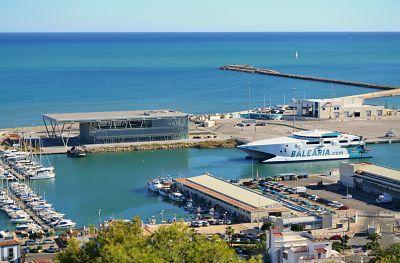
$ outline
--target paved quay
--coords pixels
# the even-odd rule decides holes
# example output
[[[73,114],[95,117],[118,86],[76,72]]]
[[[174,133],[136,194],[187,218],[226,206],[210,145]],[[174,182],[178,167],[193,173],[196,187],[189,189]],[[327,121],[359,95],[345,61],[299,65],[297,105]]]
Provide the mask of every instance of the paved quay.
[[[341,121],[333,120],[296,120],[295,125],[296,129],[308,130],[317,129],[322,129],[332,131],[336,131],[363,136],[370,143],[388,142],[389,140],[385,136],[389,129],[393,129],[400,137],[400,117],[394,117],[396,118],[361,120],[345,120]],[[215,126],[206,129],[210,131],[218,134],[218,136],[228,138],[237,138],[245,140],[257,140],[290,135],[293,131],[293,120],[265,121],[266,125],[264,126],[250,126],[240,127],[236,125],[244,119],[225,119],[223,120],[218,120]],[[391,142],[397,142],[399,138],[392,138]]]

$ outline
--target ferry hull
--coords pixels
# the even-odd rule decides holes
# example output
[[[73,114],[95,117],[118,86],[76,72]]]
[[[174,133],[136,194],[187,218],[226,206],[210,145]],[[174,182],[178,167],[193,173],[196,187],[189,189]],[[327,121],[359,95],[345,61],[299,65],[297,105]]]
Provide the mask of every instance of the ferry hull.
[[[338,146],[318,147],[299,147],[295,144],[280,144],[266,145],[252,146],[244,145],[237,147],[248,154],[250,158],[261,159],[263,163],[279,163],[292,162],[315,161],[338,160],[342,159],[365,158],[369,158],[373,156],[366,152],[363,146],[353,146],[346,148]]]

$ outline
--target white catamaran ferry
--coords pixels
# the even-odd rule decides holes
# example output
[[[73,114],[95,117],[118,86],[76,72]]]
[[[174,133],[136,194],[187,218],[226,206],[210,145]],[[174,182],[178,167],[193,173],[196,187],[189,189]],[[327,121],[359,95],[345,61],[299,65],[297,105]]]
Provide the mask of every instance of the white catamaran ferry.
[[[267,139],[251,142],[237,147],[249,154],[251,158],[263,159],[263,162],[268,163],[286,162],[309,161],[326,160],[373,157],[365,150],[365,141],[362,137],[338,132],[333,132],[321,130],[312,130],[308,131],[293,132],[292,136]]]

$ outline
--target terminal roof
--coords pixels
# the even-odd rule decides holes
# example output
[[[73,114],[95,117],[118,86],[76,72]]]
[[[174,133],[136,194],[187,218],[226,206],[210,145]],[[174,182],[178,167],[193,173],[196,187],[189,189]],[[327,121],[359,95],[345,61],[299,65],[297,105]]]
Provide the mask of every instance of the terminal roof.
[[[46,120],[62,123],[66,123],[75,122],[79,123],[100,121],[121,120],[144,119],[163,118],[184,117],[189,116],[185,113],[179,112],[174,110],[166,109],[164,110],[146,110],[124,111],[98,112],[67,113],[43,114],[43,118]]]
[[[280,204],[273,200],[254,192],[227,182],[209,175],[205,174],[205,175],[187,178],[187,180],[201,186],[233,199],[251,207],[256,208],[263,208],[267,207],[280,206]]]
[[[369,163],[357,163],[357,173],[365,173],[374,175],[388,178],[394,180],[400,181],[400,170],[397,170],[381,166],[379,166]]]

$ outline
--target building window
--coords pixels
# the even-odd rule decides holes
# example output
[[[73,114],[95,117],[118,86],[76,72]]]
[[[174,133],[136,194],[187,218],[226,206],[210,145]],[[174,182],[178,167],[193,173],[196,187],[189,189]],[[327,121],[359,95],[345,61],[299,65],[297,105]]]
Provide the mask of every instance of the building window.
[[[12,248],[8,248],[8,258],[14,258],[14,249]]]
[[[382,110],[377,110],[377,114],[378,116],[382,116]]]
[[[350,117],[350,113],[347,111],[345,111],[344,114],[345,117]]]
[[[371,112],[371,110],[366,110],[366,116],[369,117],[372,115]]]
[[[354,117],[360,117],[360,112],[354,112]]]
[[[339,110],[340,107],[338,106],[334,106],[334,110]]]
[[[324,108],[323,106],[322,111],[325,111],[325,107]]]

